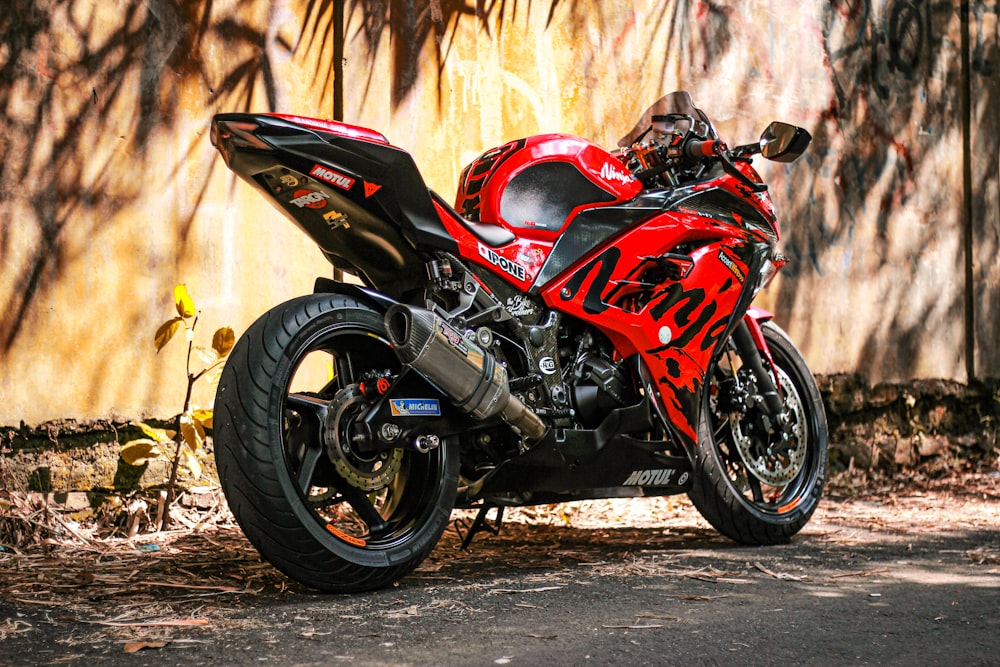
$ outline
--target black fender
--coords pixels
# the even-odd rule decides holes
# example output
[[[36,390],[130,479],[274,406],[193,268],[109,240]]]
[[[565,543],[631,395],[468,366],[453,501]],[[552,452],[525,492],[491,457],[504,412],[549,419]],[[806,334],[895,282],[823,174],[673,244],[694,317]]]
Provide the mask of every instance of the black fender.
[[[391,307],[399,302],[383,293],[360,285],[340,282],[326,277],[319,277],[315,279],[313,294],[330,293],[353,297],[384,313]]]

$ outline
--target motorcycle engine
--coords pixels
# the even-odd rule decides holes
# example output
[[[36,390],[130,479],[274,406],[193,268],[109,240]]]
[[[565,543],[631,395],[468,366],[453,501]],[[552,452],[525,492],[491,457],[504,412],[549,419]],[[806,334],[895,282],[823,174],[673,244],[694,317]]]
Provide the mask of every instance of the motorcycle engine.
[[[591,349],[578,354],[573,368],[572,401],[578,420],[585,428],[592,429],[598,427],[611,410],[634,404],[636,399],[622,362],[615,362],[605,353],[598,349]]]

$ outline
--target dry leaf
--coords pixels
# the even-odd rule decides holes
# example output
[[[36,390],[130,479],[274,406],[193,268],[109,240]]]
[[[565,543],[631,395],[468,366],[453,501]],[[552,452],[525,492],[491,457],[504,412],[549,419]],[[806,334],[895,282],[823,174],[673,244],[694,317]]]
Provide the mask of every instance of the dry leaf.
[[[193,418],[201,425],[203,429],[209,429],[213,428],[213,417],[214,411],[211,409],[195,409],[192,414]]]
[[[489,592],[492,594],[508,594],[531,593],[560,590],[564,587],[560,586],[551,586],[549,587],[544,587],[529,589],[493,589]]]
[[[180,429],[185,443],[192,452],[198,451],[203,443],[205,438],[205,434],[204,429],[199,421],[194,417],[192,413],[188,412],[180,415]]]
[[[123,460],[130,465],[135,466],[141,466],[151,458],[159,457],[162,453],[155,441],[148,439],[141,439],[128,442],[122,448],[120,455]]]
[[[143,642],[130,642],[124,646],[124,652],[127,654],[131,654],[146,649],[157,649],[166,647],[169,643],[165,641],[145,641]]]
[[[224,357],[229,354],[235,344],[235,335],[233,329],[229,327],[222,327],[215,332],[213,336],[212,347],[220,357]]]
[[[157,330],[154,336],[154,345],[157,353],[167,344],[176,333],[182,322],[182,318],[177,317],[170,320],[162,324]]]
[[[175,619],[177,620],[154,621],[121,622],[111,621],[83,621],[98,625],[114,627],[183,627],[192,626],[205,626],[210,624],[207,619]]]
[[[171,442],[176,434],[176,432],[171,430],[156,428],[148,425],[142,422],[133,422],[132,425],[139,427],[144,433],[158,443],[166,443]]]

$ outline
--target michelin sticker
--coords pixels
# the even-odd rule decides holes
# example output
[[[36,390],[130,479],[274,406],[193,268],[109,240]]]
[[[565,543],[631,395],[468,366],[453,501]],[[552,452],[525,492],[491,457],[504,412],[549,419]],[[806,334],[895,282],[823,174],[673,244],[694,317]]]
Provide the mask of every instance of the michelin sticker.
[[[424,416],[441,416],[440,404],[437,399],[390,399],[390,411],[393,416],[413,417]]]

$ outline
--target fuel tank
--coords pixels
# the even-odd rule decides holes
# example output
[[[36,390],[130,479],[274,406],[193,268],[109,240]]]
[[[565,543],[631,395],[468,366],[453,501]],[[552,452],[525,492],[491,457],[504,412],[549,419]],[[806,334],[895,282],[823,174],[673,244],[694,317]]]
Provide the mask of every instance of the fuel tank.
[[[456,210],[467,220],[501,226],[522,238],[553,241],[562,233],[574,216],[584,209],[619,204],[636,197],[642,189],[641,183],[607,150],[585,139],[565,134],[545,134],[517,140],[485,152],[463,170],[456,200]]]

